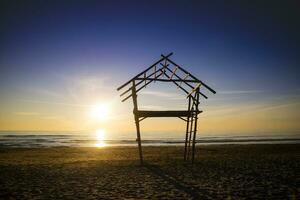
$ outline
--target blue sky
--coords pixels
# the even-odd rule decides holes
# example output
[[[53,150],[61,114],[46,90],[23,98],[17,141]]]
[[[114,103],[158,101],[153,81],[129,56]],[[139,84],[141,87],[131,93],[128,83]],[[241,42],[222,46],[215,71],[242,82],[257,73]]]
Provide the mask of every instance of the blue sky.
[[[38,130],[47,129],[47,119],[32,119],[33,115],[23,115],[21,120],[12,113],[37,113],[45,116],[66,120],[56,129],[71,130],[74,123],[79,119],[71,108],[63,107],[62,104],[89,105],[99,101],[107,102],[112,98],[125,116],[131,105],[118,103],[115,88],[160,58],[161,53],[174,52],[173,59],[216,90],[218,94],[203,102],[203,110],[207,111],[208,119],[210,110],[215,119],[208,124],[212,126],[220,116],[228,119],[238,113],[242,113],[255,109],[276,108],[277,112],[252,114],[250,121],[258,116],[264,116],[267,121],[275,115],[283,115],[280,119],[274,119],[273,123],[284,123],[277,132],[287,131],[298,132],[300,128],[296,122],[300,117],[295,110],[299,108],[300,83],[299,32],[300,22],[299,5],[298,1],[253,1],[249,2],[233,1],[229,2],[221,1],[47,1],[11,1],[1,1],[0,65],[1,119],[0,128],[4,130],[23,129],[35,129],[35,125],[25,126],[24,121],[34,121]],[[228,133],[242,128],[232,130],[229,126],[225,130],[208,128],[202,131]],[[272,132],[276,129],[260,125],[256,132]],[[153,102],[144,102],[154,106],[159,103],[158,92]],[[162,92],[174,93],[177,89],[165,87]],[[49,104],[62,106],[59,108],[49,108]],[[147,95],[155,95],[150,87]],[[73,129],[88,129],[92,127],[75,127]],[[173,102],[175,107],[185,102]],[[247,124],[242,132],[249,132]],[[122,123],[130,123],[128,118]],[[66,121],[71,125],[65,127]]]

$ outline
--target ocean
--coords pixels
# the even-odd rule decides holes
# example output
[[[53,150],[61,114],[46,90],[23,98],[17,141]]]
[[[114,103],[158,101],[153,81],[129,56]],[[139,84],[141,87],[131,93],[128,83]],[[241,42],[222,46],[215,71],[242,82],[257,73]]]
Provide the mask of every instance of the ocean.
[[[8,147],[15,148],[23,148],[46,147],[95,147],[118,146],[135,146],[136,144],[135,139],[127,138],[107,140],[103,138],[100,138],[92,134],[66,134],[51,132],[51,134],[47,133],[37,132],[28,132],[24,133],[14,132],[0,132],[0,148]],[[300,135],[274,136],[207,136],[200,136],[200,134],[197,138],[197,144],[205,145],[228,144],[283,144],[300,143]],[[184,145],[184,138],[153,138],[141,140],[144,146],[157,146]]]

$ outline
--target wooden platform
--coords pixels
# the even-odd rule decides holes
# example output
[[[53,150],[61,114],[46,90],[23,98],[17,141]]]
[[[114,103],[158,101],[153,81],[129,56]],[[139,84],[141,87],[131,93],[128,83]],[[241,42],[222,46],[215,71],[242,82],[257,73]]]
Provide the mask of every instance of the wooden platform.
[[[187,117],[191,116],[192,113],[195,113],[196,115],[196,111],[179,110],[163,111],[153,111],[139,110],[134,113],[140,118],[141,117]],[[198,111],[197,114],[201,113],[203,111]]]

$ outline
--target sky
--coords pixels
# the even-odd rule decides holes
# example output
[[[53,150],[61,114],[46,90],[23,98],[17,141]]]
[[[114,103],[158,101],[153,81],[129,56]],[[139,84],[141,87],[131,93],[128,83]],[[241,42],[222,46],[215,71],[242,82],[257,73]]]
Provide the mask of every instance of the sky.
[[[116,88],[158,60],[161,54],[175,53],[170,58],[217,91],[215,95],[207,93],[209,98],[201,100],[201,114],[199,120],[199,133],[205,135],[273,135],[300,134],[300,67],[300,24],[299,1],[119,1],[115,0],[105,1],[79,0],[69,1],[31,1],[1,0],[0,8],[0,131],[54,131],[58,133],[88,131],[104,129],[112,135],[135,135],[135,127],[132,111],[133,107],[131,100],[122,103]],[[139,94],[139,107],[145,109],[184,109],[186,105],[185,95],[172,84],[164,83],[156,83],[150,85]],[[185,130],[185,123],[177,119],[147,119],[142,122],[142,133],[154,136],[164,134],[168,136],[181,135]],[[92,116],[96,105],[104,105],[107,116],[103,119]]]

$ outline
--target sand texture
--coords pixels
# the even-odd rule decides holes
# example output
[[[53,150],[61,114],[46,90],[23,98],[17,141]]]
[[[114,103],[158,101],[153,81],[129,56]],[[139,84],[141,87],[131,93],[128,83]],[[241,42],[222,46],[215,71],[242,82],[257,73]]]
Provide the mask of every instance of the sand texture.
[[[42,148],[28,149],[0,148],[0,199],[300,199],[300,145],[274,145],[240,145],[198,146],[196,161],[194,165],[184,163],[182,159],[183,147],[145,147],[144,152],[146,163],[142,168],[139,164],[137,149],[133,147],[95,148]]]

